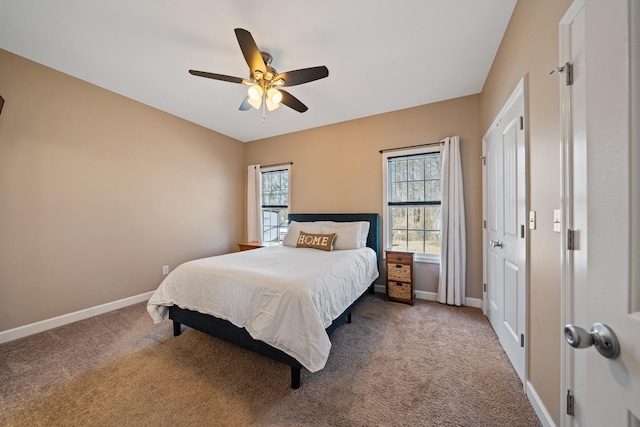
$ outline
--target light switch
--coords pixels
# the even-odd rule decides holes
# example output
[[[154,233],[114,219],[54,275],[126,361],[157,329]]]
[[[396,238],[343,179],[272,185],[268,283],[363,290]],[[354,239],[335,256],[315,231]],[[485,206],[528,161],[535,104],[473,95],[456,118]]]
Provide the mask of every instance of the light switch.
[[[561,209],[555,209],[553,213],[553,231],[559,233],[561,232],[561,226],[562,228],[561,219],[562,213]]]
[[[529,229],[534,230],[536,229],[536,212],[534,211],[530,211],[529,214],[528,225]]]

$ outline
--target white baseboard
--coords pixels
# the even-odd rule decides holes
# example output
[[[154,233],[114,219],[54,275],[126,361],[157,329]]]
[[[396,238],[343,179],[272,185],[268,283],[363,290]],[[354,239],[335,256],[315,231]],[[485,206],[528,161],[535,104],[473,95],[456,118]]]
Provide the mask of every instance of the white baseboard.
[[[108,312],[141,302],[146,301],[150,298],[154,291],[130,297],[67,314],[26,325],[0,332],[0,344],[55,328],[61,326]]]
[[[556,426],[552,418],[546,409],[546,408],[540,399],[533,386],[529,381],[527,380],[525,390],[527,396],[539,420],[544,427],[556,427]]]
[[[482,299],[475,298],[465,297],[465,301],[464,305],[467,306],[477,308],[482,308]]]
[[[415,290],[416,299],[428,300],[431,301],[437,301],[437,294],[434,292]],[[463,305],[466,306],[478,308],[482,308],[482,299],[472,298],[466,297]],[[381,285],[377,284],[375,286],[375,291],[379,293],[386,293],[386,288],[384,284]]]

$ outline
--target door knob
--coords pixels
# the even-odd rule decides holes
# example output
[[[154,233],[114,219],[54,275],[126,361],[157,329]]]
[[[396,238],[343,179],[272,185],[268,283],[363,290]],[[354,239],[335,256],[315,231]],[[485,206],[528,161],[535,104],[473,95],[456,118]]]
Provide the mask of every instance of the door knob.
[[[493,247],[501,248],[503,247],[503,243],[501,241],[497,240],[490,240],[490,246]]]
[[[613,359],[617,358],[620,352],[620,347],[618,339],[612,330],[602,323],[594,323],[589,332],[582,328],[569,324],[565,325],[564,330],[565,341],[574,348],[586,348],[594,345],[599,353],[603,356],[607,358]]]

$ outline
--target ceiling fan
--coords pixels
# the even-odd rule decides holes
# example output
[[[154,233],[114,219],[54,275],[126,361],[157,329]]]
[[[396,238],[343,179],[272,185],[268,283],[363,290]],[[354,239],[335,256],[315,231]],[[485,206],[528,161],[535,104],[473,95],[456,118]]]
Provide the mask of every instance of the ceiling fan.
[[[259,50],[250,32],[241,28],[235,28],[235,33],[241,50],[250,70],[250,75],[249,79],[201,71],[189,70],[190,74],[202,77],[234,83],[249,85],[248,93],[238,109],[245,112],[252,107],[259,109],[262,105],[264,121],[265,108],[271,111],[279,107],[281,103],[301,113],[307,111],[308,107],[288,92],[278,88],[298,85],[327,77],[329,72],[326,66],[318,66],[279,73],[271,66],[272,56],[268,53]]]

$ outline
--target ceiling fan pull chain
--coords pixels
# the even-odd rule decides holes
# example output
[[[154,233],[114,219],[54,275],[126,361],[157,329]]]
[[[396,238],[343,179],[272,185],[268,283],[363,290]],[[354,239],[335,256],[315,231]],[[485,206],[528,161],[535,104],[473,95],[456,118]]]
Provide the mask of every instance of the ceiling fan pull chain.
[[[266,92],[263,93],[262,112],[262,123],[264,124],[266,120]]]

